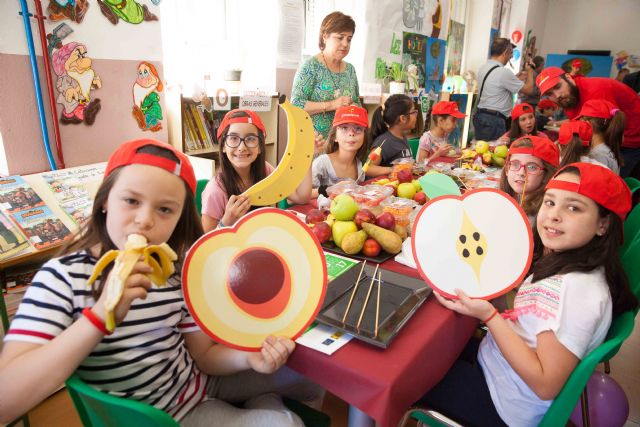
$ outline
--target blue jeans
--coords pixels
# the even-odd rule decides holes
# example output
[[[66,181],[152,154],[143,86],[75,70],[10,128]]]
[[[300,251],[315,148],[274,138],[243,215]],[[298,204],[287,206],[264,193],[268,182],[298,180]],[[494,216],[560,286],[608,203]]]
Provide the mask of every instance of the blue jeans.
[[[485,112],[477,111],[473,118],[473,123],[475,131],[475,139],[480,140],[491,141],[496,140],[506,132],[505,118]]]
[[[640,162],[640,148],[626,148],[622,147],[621,152],[624,164],[620,172],[620,176],[624,178],[625,177],[630,176],[634,169]],[[636,178],[640,178],[639,176],[635,176]]]

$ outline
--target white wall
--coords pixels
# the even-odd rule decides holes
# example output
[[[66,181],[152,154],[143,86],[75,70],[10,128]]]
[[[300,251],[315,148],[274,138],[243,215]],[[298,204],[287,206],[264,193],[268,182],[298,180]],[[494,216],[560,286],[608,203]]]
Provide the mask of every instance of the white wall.
[[[541,53],[545,55],[551,53],[565,53],[570,49],[610,50],[615,58],[616,51],[625,50],[631,54],[640,54],[640,26],[638,22],[640,15],[640,0],[551,0],[549,2]]]
[[[472,0],[467,3],[468,10],[465,31],[465,41],[463,53],[464,57],[464,70],[472,70],[477,73],[477,70],[487,61],[489,49],[489,42],[491,25],[493,10],[493,0]]]
[[[538,50],[538,54],[540,54],[542,46],[544,42],[544,36],[546,25],[546,18],[550,0],[529,0],[529,4],[526,23],[525,31],[523,31],[523,38],[526,39],[528,32],[531,31],[531,37],[536,36],[536,46]]]

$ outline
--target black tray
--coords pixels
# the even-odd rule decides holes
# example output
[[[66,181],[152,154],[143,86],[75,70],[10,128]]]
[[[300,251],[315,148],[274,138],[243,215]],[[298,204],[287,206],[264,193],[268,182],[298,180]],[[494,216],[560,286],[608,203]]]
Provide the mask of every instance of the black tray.
[[[336,278],[329,284],[323,305],[316,319],[319,322],[336,328],[350,334],[363,341],[382,348],[387,348],[400,330],[422,304],[432,291],[422,280],[416,279],[386,270],[378,269],[382,277],[382,284],[380,290],[380,298],[378,336],[375,335],[375,322],[378,285],[375,280],[359,329],[356,327],[369,289],[375,266],[367,264],[362,275],[358,288],[344,323],[342,321],[347,306],[352,294],[352,290],[361,268],[361,264],[357,264]]]
[[[363,253],[353,254],[348,254],[346,253],[334,243],[330,241],[325,242],[320,245],[326,250],[340,255],[354,259],[364,260],[378,264],[383,262],[396,256],[383,250],[375,257],[371,257],[361,254]]]

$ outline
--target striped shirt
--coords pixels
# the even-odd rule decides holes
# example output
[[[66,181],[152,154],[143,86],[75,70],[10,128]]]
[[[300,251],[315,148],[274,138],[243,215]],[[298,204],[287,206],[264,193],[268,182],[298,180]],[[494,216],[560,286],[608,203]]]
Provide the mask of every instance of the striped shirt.
[[[199,331],[184,302],[179,275],[175,274],[168,281],[166,286],[159,288],[154,285],[148,293],[146,300],[135,300],[124,320],[110,336],[105,337],[75,371],[85,382],[102,391],[117,396],[145,402],[165,411],[178,420],[205,398],[208,376],[198,370],[184,343],[182,333]],[[36,275],[28,289],[4,340],[45,344],[54,338],[81,316],[82,309],[95,305],[95,300],[87,283],[97,260],[86,251],[81,251],[48,261]]]

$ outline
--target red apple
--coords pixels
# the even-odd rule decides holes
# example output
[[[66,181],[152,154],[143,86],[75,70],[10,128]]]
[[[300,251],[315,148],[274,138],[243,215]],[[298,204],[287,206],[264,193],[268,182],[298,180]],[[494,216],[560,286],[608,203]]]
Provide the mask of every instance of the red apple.
[[[369,238],[365,240],[362,250],[363,255],[370,257],[374,257],[378,255],[381,251],[381,246],[376,240],[372,238]]]
[[[385,187],[388,187],[392,189],[393,191],[394,192],[390,194],[393,196],[396,196],[397,194],[397,187],[393,185],[385,185]]]
[[[413,174],[411,170],[409,169],[403,169],[397,172],[397,180],[401,183],[411,182],[413,179]]]
[[[321,222],[325,220],[325,216],[323,212],[321,210],[317,209],[311,209],[307,214],[305,220],[307,224],[313,224]]]
[[[313,233],[318,239],[320,243],[324,243],[329,240],[332,234],[332,230],[330,226],[325,222],[322,221],[315,224],[311,229]]]
[[[425,193],[421,191],[419,192],[417,192],[414,197],[413,200],[422,205],[426,203],[427,201],[427,197]]]
[[[363,228],[362,227],[361,225],[363,221],[364,222],[375,224],[376,218],[375,216],[370,210],[366,209],[360,209],[356,214],[354,221],[359,229]]]
[[[388,230],[393,230],[395,226],[395,218],[392,213],[387,212],[383,212],[382,214],[378,216],[375,222],[375,225],[384,228]]]

